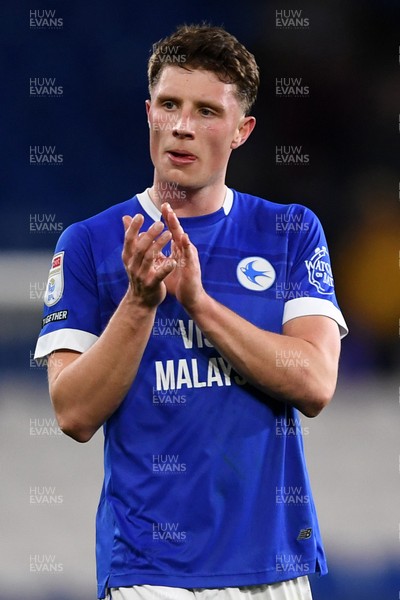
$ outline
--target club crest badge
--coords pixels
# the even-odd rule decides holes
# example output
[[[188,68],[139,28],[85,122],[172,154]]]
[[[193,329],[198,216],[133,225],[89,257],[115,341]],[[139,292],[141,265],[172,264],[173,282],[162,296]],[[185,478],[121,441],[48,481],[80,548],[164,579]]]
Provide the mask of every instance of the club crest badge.
[[[334,293],[334,285],[331,267],[327,247],[323,246],[321,248],[317,247],[315,250],[313,255],[310,260],[306,260],[305,264],[307,268],[309,281],[317,289],[320,294],[331,295]]]
[[[44,301],[47,306],[50,307],[56,304],[62,297],[64,287],[63,264],[64,256],[64,252],[61,252],[54,255],[53,257],[48,279],[47,285],[44,297]]]
[[[239,262],[236,273],[240,284],[247,289],[260,292],[269,289],[275,281],[276,277],[275,269],[269,261],[261,257],[255,256],[247,257]]]

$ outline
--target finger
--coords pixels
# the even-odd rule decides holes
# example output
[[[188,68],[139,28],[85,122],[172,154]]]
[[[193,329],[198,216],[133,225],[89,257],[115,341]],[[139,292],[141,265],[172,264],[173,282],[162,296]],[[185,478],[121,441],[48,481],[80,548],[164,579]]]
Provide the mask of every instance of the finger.
[[[129,263],[129,270],[145,278],[154,269],[159,261],[159,253],[171,239],[171,234],[169,230],[162,231],[165,225],[161,222],[157,221],[145,232],[137,238],[132,256]]]
[[[165,230],[152,244],[149,249],[143,257],[143,262],[148,264],[152,259],[157,260],[160,258],[166,258],[162,251],[166,245],[170,242],[172,236],[169,230]]]
[[[192,245],[190,241],[189,235],[186,233],[184,233],[181,240],[181,244],[183,248],[190,248]]]
[[[162,213],[165,221],[168,227],[172,234],[173,238],[176,242],[180,242],[180,239],[184,231],[180,223],[178,218],[169,203],[164,203],[161,208],[162,208]]]
[[[122,217],[123,224],[125,233],[122,254],[122,259],[125,265],[127,264],[131,257],[133,253],[133,244],[144,221],[143,215],[137,214],[133,217],[126,215]]]
[[[144,221],[144,216],[140,214],[136,214],[133,218],[127,215],[122,217],[125,233],[129,235],[129,237],[136,237]]]
[[[166,245],[171,241],[172,237],[172,236],[171,232],[167,229],[166,229],[154,240],[153,245],[153,249],[157,254],[161,252]]]
[[[126,215],[123,218],[123,223],[125,230],[125,236],[122,257],[125,264],[127,264],[139,249],[139,255],[142,256],[142,253],[145,252],[154,239],[162,230],[164,226],[161,222],[157,222],[152,225],[147,232],[139,232],[144,222],[144,216],[140,214],[137,214],[132,218]],[[140,245],[138,241],[142,239],[145,236]]]
[[[188,263],[194,264],[194,261],[196,261],[197,251],[196,247],[192,244],[189,237],[187,233],[183,233],[181,240],[181,251],[184,263],[185,264],[190,264]]]
[[[157,238],[162,234],[164,228],[164,224],[160,221],[156,221],[151,225],[147,231],[141,233],[138,237],[135,245],[136,253],[141,259],[144,255],[154,243]]]
[[[154,276],[157,281],[161,282],[176,268],[177,264],[174,258],[168,257],[159,258],[161,259],[155,265],[155,272]]]
[[[163,217],[166,222],[168,221],[168,214],[173,210],[168,202],[164,202],[161,206],[161,212]]]
[[[137,237],[139,233],[141,226],[143,225],[144,219],[143,215],[137,214],[132,218],[126,215],[122,218],[125,231],[124,245],[123,249],[123,253],[131,255],[132,253],[132,246],[133,242]]]
[[[131,216],[126,215],[122,217],[122,218],[125,234],[128,229],[133,219]]]
[[[154,261],[154,268],[157,273],[156,276],[157,279],[163,279],[178,266],[178,262],[172,254],[168,256],[164,254],[162,250],[160,250],[157,256]]]

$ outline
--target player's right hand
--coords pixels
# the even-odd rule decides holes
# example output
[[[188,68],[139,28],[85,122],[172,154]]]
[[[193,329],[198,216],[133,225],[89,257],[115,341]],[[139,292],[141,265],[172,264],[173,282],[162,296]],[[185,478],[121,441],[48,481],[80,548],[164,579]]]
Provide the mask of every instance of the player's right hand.
[[[133,218],[129,216],[124,216],[123,221],[125,233],[122,258],[129,280],[129,287],[128,292],[133,300],[141,305],[151,308],[158,306],[165,298],[167,291],[164,281],[165,277],[174,270],[177,261],[163,255],[162,250],[171,239],[171,234],[169,230],[164,228],[163,222],[158,221],[154,222],[146,232],[140,232],[144,219],[143,215],[137,213]]]

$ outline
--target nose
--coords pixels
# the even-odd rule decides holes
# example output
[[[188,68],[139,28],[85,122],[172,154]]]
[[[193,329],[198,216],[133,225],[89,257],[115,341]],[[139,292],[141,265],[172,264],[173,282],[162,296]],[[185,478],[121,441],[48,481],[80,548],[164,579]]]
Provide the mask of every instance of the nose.
[[[174,137],[181,138],[194,138],[194,132],[193,125],[188,114],[181,114],[177,120],[174,124],[172,132]]]

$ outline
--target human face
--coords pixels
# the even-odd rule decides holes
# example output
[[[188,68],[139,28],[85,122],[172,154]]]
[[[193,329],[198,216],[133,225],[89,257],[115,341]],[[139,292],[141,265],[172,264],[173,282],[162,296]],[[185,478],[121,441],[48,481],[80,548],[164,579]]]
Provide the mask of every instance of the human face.
[[[235,93],[235,85],[221,82],[213,72],[197,69],[189,70],[176,66],[167,65],[163,68],[159,80],[152,90],[151,99],[146,102],[147,113],[150,130],[150,153],[155,169],[155,186],[163,182],[167,182],[185,189],[195,191],[206,188],[216,191],[224,187],[227,164],[232,150],[242,144],[250,134],[255,124],[255,117],[246,117]]]

